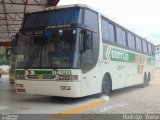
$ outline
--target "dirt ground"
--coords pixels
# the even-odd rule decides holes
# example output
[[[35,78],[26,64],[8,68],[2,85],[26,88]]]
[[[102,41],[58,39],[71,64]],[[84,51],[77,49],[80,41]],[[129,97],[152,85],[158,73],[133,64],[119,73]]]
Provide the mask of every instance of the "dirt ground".
[[[141,86],[136,86],[119,90],[113,91],[110,96],[110,101],[109,101],[102,105],[84,112],[84,114],[90,113],[95,114],[160,114],[160,75],[160,69],[156,69],[154,73],[153,79],[150,83],[148,87],[144,88],[139,87]]]

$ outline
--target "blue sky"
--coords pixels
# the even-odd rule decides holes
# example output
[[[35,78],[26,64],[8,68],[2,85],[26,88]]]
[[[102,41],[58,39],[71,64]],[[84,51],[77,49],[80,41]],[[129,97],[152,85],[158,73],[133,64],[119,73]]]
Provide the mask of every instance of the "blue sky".
[[[81,3],[82,4],[86,4],[91,6],[98,10],[116,22],[129,29],[130,30],[143,37],[155,44],[155,45],[160,44],[160,3],[159,5],[160,1],[158,0],[60,0],[59,4],[58,5],[77,4]]]

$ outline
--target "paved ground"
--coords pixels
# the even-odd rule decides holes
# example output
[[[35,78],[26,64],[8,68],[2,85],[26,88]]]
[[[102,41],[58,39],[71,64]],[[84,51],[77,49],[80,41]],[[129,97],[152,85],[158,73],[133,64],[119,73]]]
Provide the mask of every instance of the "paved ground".
[[[103,114],[131,114],[136,113],[140,114],[141,113],[146,114],[151,113],[156,113],[160,114],[160,76],[160,70],[156,70],[154,76],[154,80],[151,81],[149,86],[145,88],[141,88],[140,86],[136,86],[129,88],[118,90],[112,92],[110,97],[110,101],[102,105],[90,110],[85,112],[86,115],[86,113]]]
[[[17,94],[15,91],[15,90],[14,86],[9,84],[8,75],[3,75],[1,79],[0,77],[0,114],[4,113],[21,114],[53,114],[65,111],[74,107],[81,106],[81,105],[89,103],[95,100],[97,100],[97,98],[89,97],[75,99],[73,98],[65,98],[55,97],[45,96],[27,95]]]

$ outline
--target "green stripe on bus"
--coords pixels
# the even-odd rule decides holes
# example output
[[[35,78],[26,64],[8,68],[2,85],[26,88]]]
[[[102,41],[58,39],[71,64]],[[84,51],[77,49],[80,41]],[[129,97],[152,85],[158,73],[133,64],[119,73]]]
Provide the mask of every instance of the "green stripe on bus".
[[[52,71],[50,70],[41,71],[39,70],[34,70],[34,73],[37,74],[52,74]]]
[[[136,54],[135,53],[124,50],[117,48],[112,47],[107,45],[103,45],[103,60],[112,61],[126,62],[131,63],[135,63],[135,62],[139,64],[144,64],[145,60],[146,62],[146,64],[150,65],[154,65],[155,63],[155,59],[151,57],[147,57],[147,59],[145,56]]]
[[[134,63],[135,61],[135,54],[127,51],[115,48],[112,48],[111,51],[110,55],[111,61],[116,61],[125,62]]]
[[[25,71],[23,70],[16,70],[16,74],[25,74]]]
[[[125,62],[134,63],[135,61],[135,54],[131,52],[116,48],[111,48],[110,51],[108,47],[110,47],[105,45],[103,47],[103,59],[105,60],[109,59],[107,58],[110,57],[110,60],[113,61]]]

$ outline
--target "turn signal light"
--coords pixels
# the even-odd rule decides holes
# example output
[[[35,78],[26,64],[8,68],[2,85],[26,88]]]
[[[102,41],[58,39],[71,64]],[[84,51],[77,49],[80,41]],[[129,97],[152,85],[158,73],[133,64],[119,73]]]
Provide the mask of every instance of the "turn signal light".
[[[23,84],[16,84],[16,87],[20,87],[23,88]]]
[[[72,75],[72,80],[78,80],[78,75]]]
[[[59,78],[59,80],[70,80],[72,78],[70,76],[66,75],[60,75]]]

